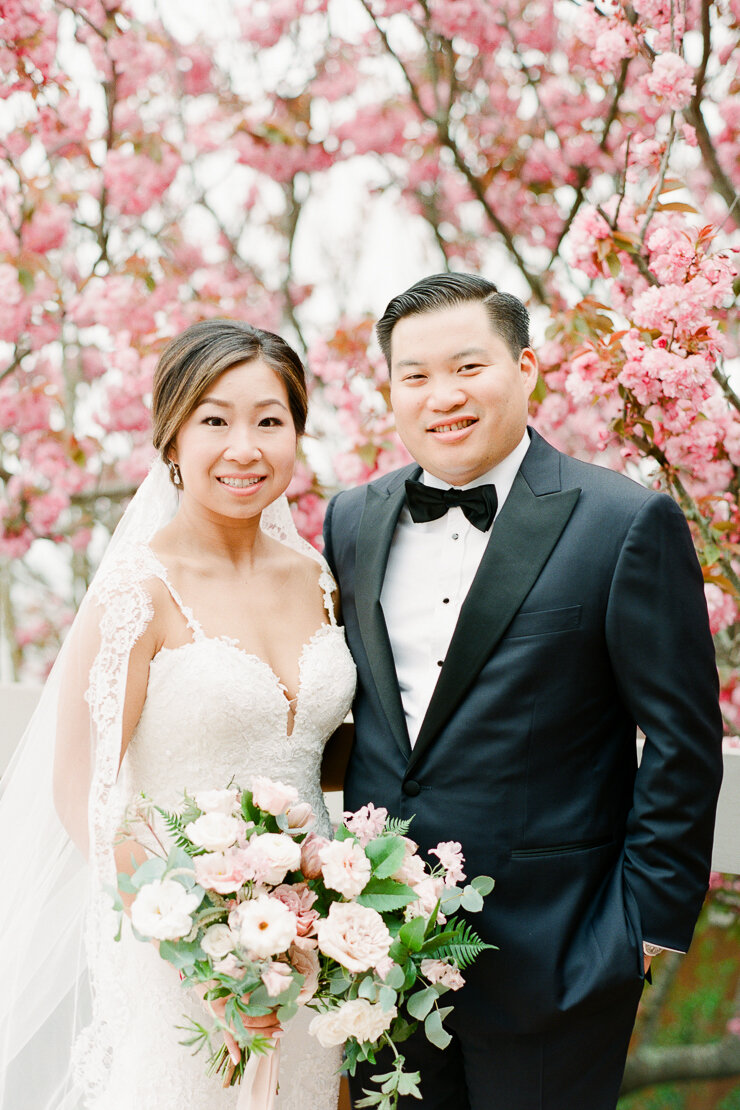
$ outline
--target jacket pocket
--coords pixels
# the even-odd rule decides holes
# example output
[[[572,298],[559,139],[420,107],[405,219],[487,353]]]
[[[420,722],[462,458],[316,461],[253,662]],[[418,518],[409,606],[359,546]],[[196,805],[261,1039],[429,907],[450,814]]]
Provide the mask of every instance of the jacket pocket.
[[[554,855],[564,855],[608,846],[614,843],[613,837],[604,837],[596,839],[587,840],[560,845],[511,850],[510,859],[541,858]]]
[[[577,605],[558,609],[530,612],[523,612],[514,617],[506,632],[506,639],[549,634],[576,629],[580,626],[582,606]]]

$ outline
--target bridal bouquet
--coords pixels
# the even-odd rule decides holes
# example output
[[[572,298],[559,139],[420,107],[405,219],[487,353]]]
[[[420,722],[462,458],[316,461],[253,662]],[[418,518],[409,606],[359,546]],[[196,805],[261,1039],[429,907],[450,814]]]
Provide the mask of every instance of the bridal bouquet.
[[[149,857],[130,874],[118,874],[119,890],[135,896],[130,909],[133,930],[138,939],[159,941],[159,954],[180,972],[184,988],[195,988],[214,1013],[214,1026],[190,1022],[184,1044],[210,1050],[208,1069],[230,1083],[264,1084],[254,1076],[276,1042],[257,1029],[246,1029],[240,1019],[275,1014],[281,1023],[290,1019],[302,1003],[317,1011],[309,1030],[324,1047],[344,1044],[346,1065],[353,1075],[359,1061],[375,1062],[375,1052],[385,1044],[393,1046],[394,1064],[389,1073],[372,1076],[380,1086],[358,1105],[392,1110],[401,1095],[419,1096],[418,1073],[404,1072],[404,1057],[396,1049],[422,1021],[427,1039],[442,1049],[450,1042],[443,1023],[452,1008],[438,1005],[443,994],[463,986],[462,972],[487,945],[455,911],[479,911],[494,882],[483,875],[466,884],[459,843],[441,843],[429,853],[440,861],[431,868],[406,834],[410,823],[389,819],[386,810],[369,805],[345,816],[332,841],[313,832],[314,813],[291,786],[256,776],[250,786],[186,794],[175,811],[165,810],[142,796],[124,831],[147,847]],[[277,1064],[275,1060],[267,1086],[274,1093]],[[212,1046],[213,1032],[221,1033],[217,1047]],[[269,1093],[261,1098],[265,1107],[272,1105]]]

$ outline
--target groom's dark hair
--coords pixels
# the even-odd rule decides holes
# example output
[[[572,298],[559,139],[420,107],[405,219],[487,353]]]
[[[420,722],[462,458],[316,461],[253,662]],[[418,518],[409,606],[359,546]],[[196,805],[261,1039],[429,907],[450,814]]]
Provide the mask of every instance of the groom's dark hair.
[[[380,346],[389,368],[391,364],[391,338],[393,329],[398,321],[406,317],[456,306],[468,302],[481,302],[485,307],[493,330],[505,340],[514,358],[518,359],[523,349],[530,346],[529,327],[529,315],[523,303],[511,294],[499,292],[495,284],[475,275],[456,273],[440,273],[422,279],[390,301],[375,328]]]

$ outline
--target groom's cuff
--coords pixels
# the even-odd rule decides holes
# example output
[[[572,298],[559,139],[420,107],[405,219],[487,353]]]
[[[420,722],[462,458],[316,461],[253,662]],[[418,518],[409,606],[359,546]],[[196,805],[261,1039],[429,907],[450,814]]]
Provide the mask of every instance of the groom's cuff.
[[[653,957],[664,951],[670,951],[679,954],[687,954],[681,950],[668,948],[645,941],[643,943],[643,952],[645,956]]]

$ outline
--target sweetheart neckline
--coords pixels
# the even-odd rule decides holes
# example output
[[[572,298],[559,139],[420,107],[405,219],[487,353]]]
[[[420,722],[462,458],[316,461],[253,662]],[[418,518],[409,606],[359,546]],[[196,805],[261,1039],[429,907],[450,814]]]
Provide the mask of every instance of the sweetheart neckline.
[[[290,718],[290,712],[293,711],[290,731],[286,730],[286,735],[289,739],[295,732],[301,704],[301,695],[303,688],[303,668],[306,656],[309,650],[326,635],[327,630],[341,632],[341,626],[323,622],[302,646],[299,656],[298,665],[299,680],[296,695],[291,700],[287,696],[287,688],[267,661],[260,656],[241,647],[235,638],[224,635],[216,636],[207,635],[200,627],[198,637],[174,647],[161,647],[150,660],[150,667],[159,656],[174,654],[183,650],[205,643],[215,643],[220,644],[234,651],[239,655],[258,664],[265,669],[274,681],[275,686],[281,693],[281,697],[285,705],[286,723]]]

